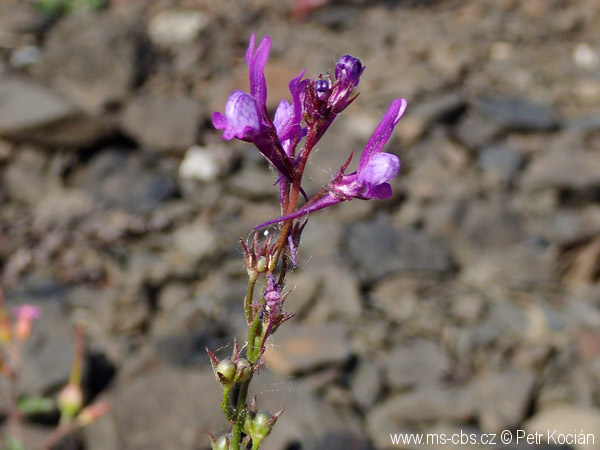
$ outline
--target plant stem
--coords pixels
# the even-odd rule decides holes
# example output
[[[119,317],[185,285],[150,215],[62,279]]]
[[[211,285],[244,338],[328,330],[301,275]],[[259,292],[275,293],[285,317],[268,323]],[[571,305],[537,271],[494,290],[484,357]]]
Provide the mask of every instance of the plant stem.
[[[229,386],[224,386],[222,402],[221,403],[221,408],[224,414],[228,420],[229,421],[233,423],[235,422],[235,418],[231,409],[230,403],[229,402],[229,398],[232,388]]]

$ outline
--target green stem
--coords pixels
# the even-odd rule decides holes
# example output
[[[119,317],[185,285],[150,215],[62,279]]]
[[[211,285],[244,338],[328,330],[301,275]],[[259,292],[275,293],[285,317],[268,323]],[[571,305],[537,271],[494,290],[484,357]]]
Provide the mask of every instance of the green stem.
[[[245,407],[249,386],[252,377],[251,375],[249,379],[242,383],[238,396],[238,400],[236,410],[236,419],[233,428],[233,436],[232,449],[238,449],[240,445],[242,437],[241,435],[244,428],[245,422],[245,418],[246,414]]]
[[[244,306],[247,323],[249,324],[252,322],[253,318],[252,304],[253,300],[254,290],[257,278],[256,275],[250,275],[249,278],[247,294],[245,300]]]
[[[223,396],[221,404],[221,408],[228,421],[235,423],[235,418],[233,413],[229,402],[229,398],[232,388],[231,386],[224,386],[223,392]]]

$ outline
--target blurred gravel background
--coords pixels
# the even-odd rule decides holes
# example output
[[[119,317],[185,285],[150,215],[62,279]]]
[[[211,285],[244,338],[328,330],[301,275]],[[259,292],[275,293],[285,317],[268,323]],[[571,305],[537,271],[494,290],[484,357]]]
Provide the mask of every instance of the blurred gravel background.
[[[47,0],[38,8],[25,1],[3,0],[0,6],[0,281],[11,305],[29,301],[44,308],[27,356],[23,392],[52,395],[68,378],[74,321],[85,322],[88,331],[87,386],[89,398],[104,397],[113,404],[110,415],[60,447],[67,449],[207,449],[204,430],[225,431],[218,405],[220,393],[203,347],[228,354],[233,337],[245,335],[241,302],[246,286],[238,237],[247,238],[254,225],[279,215],[274,176],[250,144],[222,141],[210,124],[211,111],[222,110],[230,90],[248,86],[244,58],[250,32],[272,35],[273,47],[266,74],[271,108],[289,96],[286,83],[304,67],[310,77],[329,71],[343,53],[359,57],[366,67],[357,101],[337,121],[319,147],[305,189],[314,193],[342,164],[351,150],[360,152],[392,98],[407,97],[410,107],[387,148],[404,162],[390,201],[349,202],[310,218],[300,251],[300,268],[290,275],[288,309],[299,315],[277,333],[255,386],[262,409],[287,408],[264,450],[391,449],[390,432],[493,433],[514,430],[596,433],[596,444],[574,449],[600,449],[600,0],[330,1],[300,14],[309,1],[114,1],[98,11],[71,10],[58,15]],[[47,431],[43,423],[30,423],[28,436],[34,444]]]

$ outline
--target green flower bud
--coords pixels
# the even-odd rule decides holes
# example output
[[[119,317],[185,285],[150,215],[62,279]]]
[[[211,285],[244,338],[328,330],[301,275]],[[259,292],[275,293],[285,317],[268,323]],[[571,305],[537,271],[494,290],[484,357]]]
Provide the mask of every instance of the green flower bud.
[[[80,410],[83,404],[83,394],[79,385],[74,383],[70,383],[59,393],[57,401],[60,412],[70,419],[74,417]]]
[[[226,435],[221,435],[213,446],[213,450],[229,450],[229,444],[233,437],[230,433]]]
[[[236,375],[236,366],[231,360],[227,358],[228,359],[224,359],[218,363],[215,369],[217,376],[219,380],[222,384],[229,384],[235,381],[234,379]]]
[[[236,372],[236,382],[244,382],[248,380],[250,376],[251,372],[251,365],[248,360],[244,358],[240,358],[237,363]]]
[[[257,271],[260,273],[264,272],[266,270],[267,266],[267,261],[265,257],[263,256],[261,256],[258,260],[256,266]]]
[[[265,411],[259,411],[258,413],[252,414],[246,420],[246,426],[252,439],[253,443],[259,443],[263,441],[270,433],[274,424],[273,416],[269,412]]]

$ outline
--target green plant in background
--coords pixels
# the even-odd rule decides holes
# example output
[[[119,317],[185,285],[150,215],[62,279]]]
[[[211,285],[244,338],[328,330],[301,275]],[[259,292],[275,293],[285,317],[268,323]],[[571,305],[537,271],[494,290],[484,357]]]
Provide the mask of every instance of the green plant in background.
[[[42,12],[51,16],[60,16],[66,14],[72,13],[78,10],[90,10],[95,11],[104,8],[107,4],[107,0],[35,0],[34,5]]]
[[[22,305],[12,310],[13,321],[4,305],[3,292],[0,288],[0,375],[8,380],[8,394],[0,392],[1,397],[8,399],[8,411],[0,411],[0,415],[7,415],[8,421],[5,436],[0,436],[0,448],[7,450],[25,450],[22,426],[23,418],[31,415],[51,413],[57,410],[60,414],[60,422],[43,444],[41,448],[51,450],[62,438],[76,430],[88,425],[108,412],[108,403],[99,402],[84,407],[84,396],[82,388],[83,363],[85,354],[85,336],[82,326],[76,327],[74,356],[69,381],[58,395],[57,400],[39,396],[24,397],[19,393],[19,381],[22,369],[22,355],[25,344],[31,336],[35,320],[41,316],[40,308],[29,305]]]

